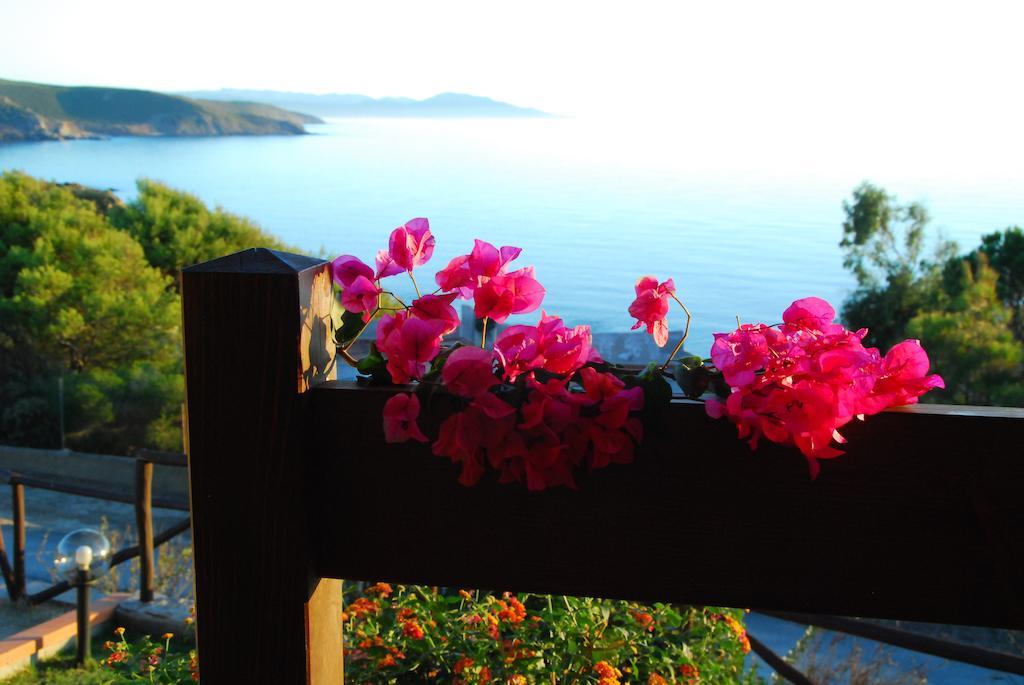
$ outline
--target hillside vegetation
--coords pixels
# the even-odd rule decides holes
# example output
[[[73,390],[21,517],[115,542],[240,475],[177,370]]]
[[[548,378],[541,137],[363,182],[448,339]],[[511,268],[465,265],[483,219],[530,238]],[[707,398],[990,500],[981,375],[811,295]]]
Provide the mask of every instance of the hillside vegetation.
[[[981,244],[965,254],[954,244],[929,233],[929,214],[921,203],[903,203],[880,187],[866,182],[855,189],[850,201],[844,203],[843,248],[845,265],[857,277],[857,287],[843,306],[843,317],[851,329],[869,328],[866,342],[885,350],[904,338],[920,339],[932,362],[932,369],[943,376],[946,387],[929,394],[930,401],[983,405],[1024,406],[1024,230],[1016,225],[983,236]]]
[[[181,451],[182,355],[180,345],[180,299],[176,278],[180,267],[251,247],[288,248],[253,223],[219,209],[211,209],[195,197],[152,181],[139,181],[137,198],[126,204],[110,193],[75,185],[58,185],[17,173],[0,174],[0,443],[44,447],[60,447],[58,379],[63,379],[66,445],[77,450],[121,454],[142,446]]]
[[[0,142],[78,138],[93,138],[116,135],[165,136],[260,135],[280,134],[296,135],[305,133],[304,124],[320,121],[314,117],[289,111],[267,104],[200,100],[150,91],[97,87],[69,87],[0,80]]]
[[[287,109],[301,111],[325,117],[446,118],[528,118],[549,117],[553,115],[536,109],[520,107],[486,97],[456,93],[443,93],[421,100],[402,97],[389,97],[377,98],[356,94],[316,94],[259,90],[222,89],[214,91],[197,91],[180,93],[185,96],[209,100],[261,102]]]

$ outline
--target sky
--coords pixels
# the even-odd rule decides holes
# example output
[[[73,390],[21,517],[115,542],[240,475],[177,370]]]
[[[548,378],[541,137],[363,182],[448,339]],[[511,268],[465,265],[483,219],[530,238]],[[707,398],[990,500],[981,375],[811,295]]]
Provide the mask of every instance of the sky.
[[[0,78],[78,85],[91,84],[173,91],[229,87],[419,97],[450,91],[482,95],[567,116],[595,119],[653,119],[736,140],[775,138],[783,150],[788,137],[811,141],[846,137],[851,153],[864,146],[906,146],[907,154],[937,154],[938,148],[998,161],[1024,153],[1019,116],[1024,109],[1019,42],[1024,2],[846,2],[603,2],[599,0],[358,2],[178,0],[172,4],[149,1],[0,0]]]

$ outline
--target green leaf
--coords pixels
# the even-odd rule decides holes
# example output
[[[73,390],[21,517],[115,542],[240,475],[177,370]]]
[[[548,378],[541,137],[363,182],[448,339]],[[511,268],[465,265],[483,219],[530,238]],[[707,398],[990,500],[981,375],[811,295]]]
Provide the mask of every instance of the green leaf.
[[[706,392],[710,383],[710,372],[700,357],[692,356],[680,360],[675,370],[675,380],[684,394],[689,398],[698,398]]]
[[[338,344],[343,346],[355,338],[363,328],[364,324],[361,314],[352,312],[345,310],[341,316],[341,326],[336,332],[336,340]]]
[[[357,370],[364,375],[370,377],[374,382],[385,383],[391,383],[392,379],[386,367],[386,361],[377,348],[375,343],[371,343],[369,354],[357,363]]]
[[[449,348],[445,349],[443,348],[439,354],[431,361],[431,365],[429,371],[430,374],[440,374],[449,356],[457,349],[465,345],[462,343],[456,343]]]
[[[645,400],[644,413],[649,413],[659,411],[670,403],[672,396],[672,389],[661,372],[660,365],[655,362],[651,362],[642,373],[634,377],[625,379],[628,386],[633,387],[638,386],[643,389]]]

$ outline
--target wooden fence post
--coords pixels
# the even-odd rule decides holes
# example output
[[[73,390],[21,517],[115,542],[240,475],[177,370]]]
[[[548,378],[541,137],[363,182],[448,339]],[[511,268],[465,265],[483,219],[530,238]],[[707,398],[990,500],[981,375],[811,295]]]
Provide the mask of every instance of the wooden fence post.
[[[15,599],[15,581],[13,571],[9,561],[3,536],[2,526],[0,526],[0,568],[10,601]]]
[[[26,577],[25,572],[26,538],[25,503],[25,496],[24,485],[16,482],[12,487],[14,538],[13,561],[14,565],[14,592],[11,600],[19,600],[26,595]]]
[[[140,551],[140,586],[139,597],[142,602],[151,602],[154,597],[154,536],[152,514],[152,484],[154,468],[154,463],[140,459],[136,459],[135,466],[135,509],[138,543]]]
[[[325,261],[256,248],[183,270],[182,278],[190,491],[196,576],[199,663],[203,685],[230,683],[342,683],[341,582],[317,577],[312,570],[311,545],[324,543],[309,535],[307,484],[317,479],[306,460],[320,442],[331,438],[309,434],[308,389],[334,376],[334,347],[331,334],[331,274]]]

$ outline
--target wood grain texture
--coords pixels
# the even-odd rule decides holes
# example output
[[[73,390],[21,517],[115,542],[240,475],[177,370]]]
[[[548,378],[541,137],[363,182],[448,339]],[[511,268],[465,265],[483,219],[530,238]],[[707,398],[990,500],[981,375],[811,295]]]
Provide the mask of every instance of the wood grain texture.
[[[25,571],[26,549],[25,487],[22,483],[12,483],[12,513],[14,533],[13,556],[14,592],[10,597],[12,601],[18,601],[26,595],[26,576]]]
[[[333,683],[341,674],[310,676],[307,649],[318,660],[317,650],[342,651],[340,644],[307,644],[307,635],[331,637],[330,629],[308,628],[307,619],[340,623],[340,608],[329,603],[306,615],[319,580],[310,567],[312,537],[306,507],[311,483],[322,477],[309,468],[307,456],[315,453],[308,427],[308,388],[333,376],[333,348],[328,344],[329,320],[323,320],[323,301],[329,302],[330,281],[327,262],[268,250],[251,250],[183,270],[183,301],[190,489],[196,569],[198,648],[203,683]]]
[[[1024,433],[1024,411],[924,406],[884,413],[847,428],[847,455],[824,463],[819,479],[810,481],[803,457],[794,449],[764,443],[756,453],[737,439],[733,425],[707,418],[700,403],[674,401],[662,426],[651,430],[634,464],[607,468],[580,478],[578,491],[560,489],[536,493],[487,481],[469,489],[456,484],[457,469],[421,444],[385,445],[380,410],[394,389],[371,389],[331,382],[312,390],[315,431],[324,442],[316,454],[322,479],[312,484],[313,535],[330,543],[316,547],[315,571],[324,576],[503,590],[526,591],[1021,628],[1024,622],[1024,462],[1018,454]],[[431,435],[448,408],[441,401],[424,407],[424,424]]]
[[[306,606],[307,646],[307,683],[334,683],[344,685],[343,651],[340,647],[333,649],[317,649],[318,645],[342,645],[342,623],[339,619],[342,608],[342,580],[326,578],[321,580]]]

